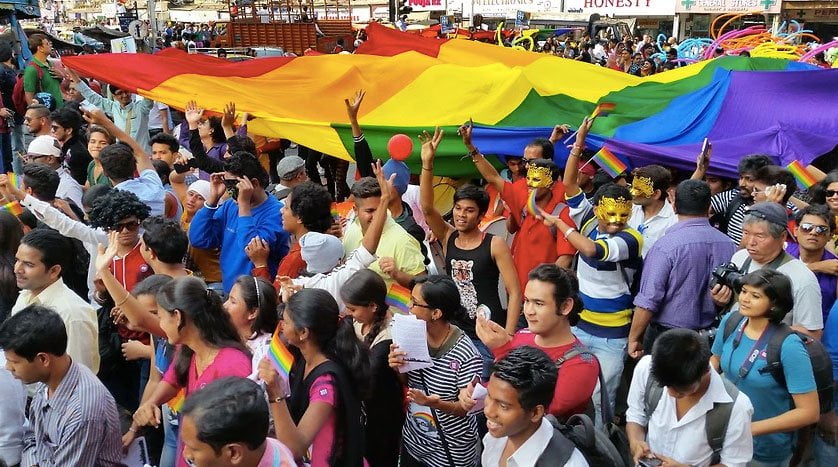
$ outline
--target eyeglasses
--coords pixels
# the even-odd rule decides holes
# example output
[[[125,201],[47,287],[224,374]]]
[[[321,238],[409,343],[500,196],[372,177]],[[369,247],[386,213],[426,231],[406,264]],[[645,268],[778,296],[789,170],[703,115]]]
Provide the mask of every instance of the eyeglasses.
[[[420,307],[422,308],[431,309],[430,305],[418,303],[411,299],[408,304],[408,308]]]
[[[827,198],[832,197],[838,195],[838,190],[825,190],[825,195]]]
[[[829,227],[825,225],[816,225],[808,222],[806,223],[801,223],[799,226],[802,231],[808,233],[812,233],[816,235],[824,235],[829,232]]]
[[[122,232],[125,228],[129,231],[133,231],[137,229],[140,225],[140,221],[136,220],[120,223],[118,223],[109,230],[116,232]]]

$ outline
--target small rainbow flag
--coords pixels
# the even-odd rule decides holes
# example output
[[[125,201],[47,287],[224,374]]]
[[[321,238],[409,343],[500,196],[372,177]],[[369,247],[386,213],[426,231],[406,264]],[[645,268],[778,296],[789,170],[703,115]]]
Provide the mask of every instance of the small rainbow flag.
[[[185,388],[182,387],[175,396],[170,399],[167,403],[169,407],[172,412],[177,413],[181,412],[185,401],[186,396],[185,392]]]
[[[538,190],[533,189],[530,193],[527,201],[526,208],[529,213],[534,216],[538,216],[538,208],[536,202],[536,191]]]
[[[7,174],[6,174],[10,184],[16,188],[20,188],[20,180],[17,174],[13,172],[7,172]]]
[[[591,118],[601,117],[605,117],[611,113],[615,108],[617,104],[610,102],[603,102],[598,104],[592,113]]]
[[[599,166],[613,178],[616,177],[627,170],[627,166],[615,155],[609,150],[603,146],[593,157]]]
[[[1,208],[5,210],[16,216],[18,216],[22,214],[24,210],[18,201],[15,201],[4,204]]]
[[[410,290],[394,282],[387,293],[385,301],[387,305],[396,308],[406,314],[410,311],[408,305],[411,299],[411,294]]]
[[[331,208],[331,215],[333,219],[343,218],[347,217],[354,206],[354,201],[350,200],[339,203],[332,203]]]
[[[786,167],[794,176],[801,188],[808,189],[817,183],[817,181],[801,162],[796,159],[786,166]]]
[[[294,362],[294,358],[288,349],[280,339],[281,329],[281,324],[277,326],[270,342],[268,353],[270,361],[274,364],[275,368],[287,378],[289,377],[291,368]]]

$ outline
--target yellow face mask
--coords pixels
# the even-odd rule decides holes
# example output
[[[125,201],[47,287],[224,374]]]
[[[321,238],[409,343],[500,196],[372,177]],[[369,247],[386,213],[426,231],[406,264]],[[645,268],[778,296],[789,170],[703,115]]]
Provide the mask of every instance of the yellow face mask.
[[[608,223],[627,223],[632,211],[632,202],[621,197],[617,198],[608,198],[604,197],[600,199],[599,203],[594,209],[594,213],[598,219],[602,220]]]
[[[630,188],[631,195],[635,198],[650,198],[654,193],[654,189],[652,179],[648,177],[638,176],[634,176]]]
[[[553,184],[551,170],[546,167],[540,167],[530,164],[527,170],[526,178],[527,186],[532,189],[545,188],[550,188]]]

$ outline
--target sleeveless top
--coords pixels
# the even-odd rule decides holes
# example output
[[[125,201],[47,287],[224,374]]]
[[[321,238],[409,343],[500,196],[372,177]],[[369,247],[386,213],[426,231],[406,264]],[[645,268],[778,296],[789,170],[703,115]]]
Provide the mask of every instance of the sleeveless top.
[[[486,305],[491,311],[491,320],[505,326],[506,322],[506,308],[501,304],[499,294],[499,280],[500,274],[491,254],[491,244],[493,235],[484,232],[482,242],[475,249],[465,250],[456,246],[455,242],[460,232],[454,231],[449,237],[447,244],[445,259],[446,268],[459,289],[461,299],[461,303],[467,312],[470,319],[463,330],[471,337],[475,337],[473,329],[478,305]]]

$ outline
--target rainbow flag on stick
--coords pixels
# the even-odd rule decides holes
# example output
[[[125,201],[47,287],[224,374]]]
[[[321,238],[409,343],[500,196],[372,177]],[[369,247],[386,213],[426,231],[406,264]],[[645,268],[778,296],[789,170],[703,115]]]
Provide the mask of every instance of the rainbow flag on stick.
[[[794,176],[801,188],[808,189],[817,183],[817,180],[813,176],[799,160],[795,160],[786,166],[786,167]]]
[[[280,339],[281,329],[280,325],[278,325],[271,339],[268,351],[268,355],[270,360],[274,365],[278,371],[284,375],[286,379],[289,377],[290,371],[294,361],[294,358],[288,349]]]
[[[596,161],[599,166],[613,178],[616,177],[627,170],[627,166],[616,156],[604,146],[591,158]]]
[[[18,216],[22,214],[24,210],[18,201],[15,201],[4,204],[1,208],[5,210],[16,216]]]
[[[179,413],[182,409],[186,398],[185,392],[185,388],[181,388],[175,396],[170,399],[167,403],[171,411],[175,413]]]
[[[616,104],[612,102],[603,102],[598,104],[592,113],[590,118],[604,117],[608,116],[615,108]]]
[[[8,172],[7,175],[10,184],[16,188],[20,188],[20,180],[17,174],[13,172]]]
[[[411,294],[410,290],[402,286],[397,283],[393,283],[388,291],[385,301],[387,305],[395,308],[399,310],[404,314],[409,314],[409,303],[411,298]]]

